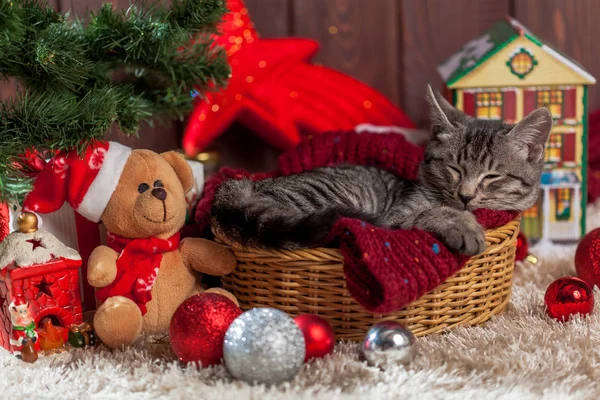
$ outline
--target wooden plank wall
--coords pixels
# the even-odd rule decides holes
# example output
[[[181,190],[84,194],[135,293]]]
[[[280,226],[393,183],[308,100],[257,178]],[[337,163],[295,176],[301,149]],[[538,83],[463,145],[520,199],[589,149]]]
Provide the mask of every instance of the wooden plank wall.
[[[259,32],[265,37],[297,36],[313,38],[322,44],[315,61],[349,74],[377,88],[403,109],[420,126],[426,126],[426,110],[423,98],[426,83],[430,82],[436,87],[442,86],[435,67],[463,44],[506,14],[514,16],[542,38],[577,59],[600,79],[600,52],[596,51],[596,38],[600,36],[600,25],[595,21],[600,13],[600,0],[346,0],[246,0],[247,6]],[[260,140],[242,127],[234,125],[214,146],[224,154],[223,163],[253,169],[263,169],[273,165],[276,154],[264,146]],[[142,146],[160,150],[178,147],[183,125],[177,122],[151,129],[146,127],[142,133],[143,141],[123,138],[118,132],[112,132],[110,136],[134,146]],[[71,9],[79,15],[96,8],[105,0],[51,0],[52,4],[64,11]],[[590,110],[600,108],[600,84],[589,90]],[[130,0],[111,0],[116,7],[126,7]],[[5,98],[12,91],[3,89],[1,96]]]

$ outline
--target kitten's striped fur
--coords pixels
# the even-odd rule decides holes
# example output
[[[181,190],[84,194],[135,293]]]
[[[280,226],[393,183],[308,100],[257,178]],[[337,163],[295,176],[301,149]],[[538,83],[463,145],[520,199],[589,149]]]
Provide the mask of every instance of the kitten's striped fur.
[[[372,167],[346,165],[323,168],[300,174],[254,182],[247,180],[224,182],[217,192],[212,210],[213,222],[219,230],[245,245],[290,249],[318,245],[329,231],[337,218],[346,217],[358,218],[376,226],[409,229],[414,226],[433,233],[451,249],[469,255],[479,254],[485,247],[484,231],[470,211],[479,208],[524,211],[534,204],[539,194],[540,175],[542,170],[544,146],[552,126],[552,116],[546,108],[539,108],[513,127],[498,122],[479,120],[466,116],[429,88],[428,97],[431,108],[432,140],[427,145],[418,183],[401,179],[389,172]]]

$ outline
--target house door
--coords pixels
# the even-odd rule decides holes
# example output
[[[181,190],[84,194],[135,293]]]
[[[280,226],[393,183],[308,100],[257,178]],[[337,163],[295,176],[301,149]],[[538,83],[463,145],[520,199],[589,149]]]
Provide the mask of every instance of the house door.
[[[579,206],[580,192],[580,188],[566,187],[551,190],[551,213],[548,218],[549,224],[549,240],[575,240],[579,238],[580,234],[580,210]]]
[[[543,202],[543,190],[540,195],[536,204],[522,214],[521,226],[521,230],[526,236],[530,240],[536,240],[541,239],[543,230],[542,206]]]

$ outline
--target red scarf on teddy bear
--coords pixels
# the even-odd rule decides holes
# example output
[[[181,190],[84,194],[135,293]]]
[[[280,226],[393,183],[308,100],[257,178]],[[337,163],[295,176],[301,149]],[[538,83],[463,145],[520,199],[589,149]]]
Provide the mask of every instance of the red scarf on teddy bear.
[[[146,304],[152,300],[151,291],[158,274],[163,254],[179,248],[180,232],[166,240],[154,237],[139,239],[129,239],[110,233],[108,233],[108,246],[120,254],[117,260],[117,274],[115,280],[109,285],[96,291],[96,297],[102,302],[113,296],[123,296],[136,302],[143,316],[147,311]]]

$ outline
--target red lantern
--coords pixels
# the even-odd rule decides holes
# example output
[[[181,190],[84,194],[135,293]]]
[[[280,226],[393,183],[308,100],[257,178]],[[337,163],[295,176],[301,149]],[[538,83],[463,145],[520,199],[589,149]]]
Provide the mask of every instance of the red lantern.
[[[559,278],[550,284],[546,291],[544,300],[547,310],[547,314],[551,317],[560,321],[567,321],[571,316],[576,314],[587,315],[593,311],[594,303],[594,295],[590,286],[584,281],[576,277],[570,277],[568,276]]]
[[[201,363],[202,367],[219,364],[223,356],[223,342],[226,331],[235,318],[242,314],[241,310],[233,301],[222,295],[214,293],[203,293],[191,297],[181,304],[174,314],[171,320],[169,332],[172,347],[182,363],[195,362]]]
[[[600,286],[600,227],[584,235],[578,246],[575,255],[575,265],[578,276],[593,287],[595,285]]]
[[[37,230],[38,220],[34,213],[22,213],[17,220],[20,229],[11,233],[0,243],[0,259],[4,261],[0,268],[0,346],[14,352],[20,352],[22,345],[20,338],[26,333],[30,338],[39,337],[35,329],[40,328],[45,317],[51,319],[53,324],[67,329],[60,330],[63,342],[68,339],[68,328],[74,324],[82,324],[83,318],[80,291],[79,269],[82,263],[80,255],[74,250],[61,243],[56,237],[46,230]],[[34,345],[37,351],[40,343],[36,338]]]
[[[331,327],[327,321],[316,315],[306,314],[295,317],[294,320],[302,332],[305,339],[306,347],[306,351],[305,362],[312,358],[321,358],[332,352],[335,344],[335,336]]]

